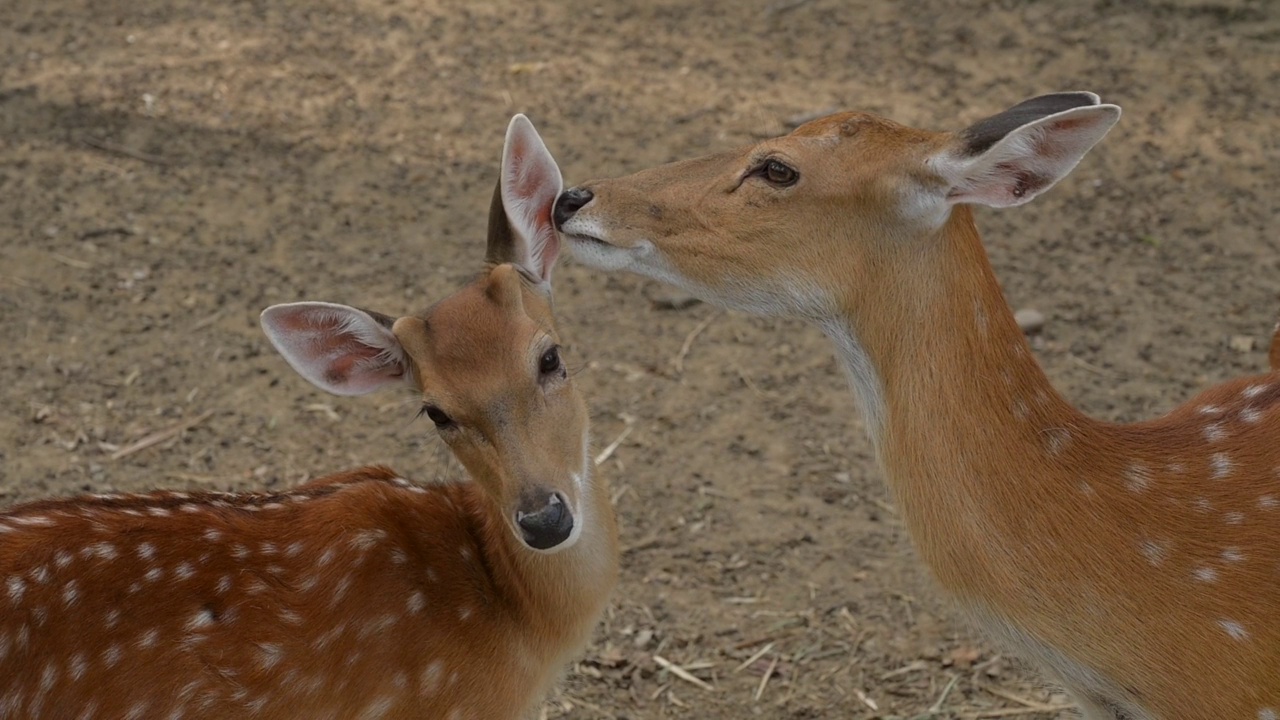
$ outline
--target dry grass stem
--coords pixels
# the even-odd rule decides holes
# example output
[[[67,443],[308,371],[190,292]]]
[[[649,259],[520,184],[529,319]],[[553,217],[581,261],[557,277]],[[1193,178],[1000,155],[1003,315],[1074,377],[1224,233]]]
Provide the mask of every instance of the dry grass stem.
[[[96,149],[132,158],[144,162],[158,165],[167,166],[172,163],[165,158],[92,137],[84,137],[81,142]]]
[[[682,374],[684,367],[684,360],[690,351],[693,344],[696,339],[715,319],[719,317],[720,313],[716,313],[711,315],[698,324],[686,337],[677,355],[673,360],[673,366],[677,375]]]
[[[952,675],[949,682],[944,688],[938,699],[930,708],[928,712],[932,715],[940,713],[943,705],[960,678],[960,675]]]
[[[632,432],[634,425],[628,423],[618,436],[597,455],[594,459],[594,464],[598,466],[609,459],[628,435]]]
[[[708,691],[715,691],[714,687],[693,675],[683,667],[655,654],[653,658],[658,665],[672,673],[676,677],[689,683]]]
[[[1011,701],[1029,708],[1034,708],[1039,710],[1048,707],[1043,703],[1037,702],[996,687],[980,683],[975,683],[975,686],[988,693],[1007,700]]]
[[[50,257],[57,262],[79,269],[92,269],[92,264],[85,261],[72,258],[56,253],[50,253]]]
[[[192,419],[186,420],[146,436],[139,440],[118,450],[110,456],[111,461],[118,460],[177,436],[203,422],[214,414],[214,410],[209,410]]]
[[[1052,713],[1073,710],[1077,706],[1070,704],[1062,704],[1058,705],[1047,705],[1036,708],[1020,708],[989,710],[968,714],[961,716],[967,720],[983,720],[993,718],[1015,717],[1037,713]]]
[[[745,669],[768,652],[774,647],[775,642],[770,642],[732,670],[730,674],[736,674]]]
[[[775,670],[780,659],[775,655],[757,687],[753,697],[754,701],[759,702],[765,690],[767,685]]]

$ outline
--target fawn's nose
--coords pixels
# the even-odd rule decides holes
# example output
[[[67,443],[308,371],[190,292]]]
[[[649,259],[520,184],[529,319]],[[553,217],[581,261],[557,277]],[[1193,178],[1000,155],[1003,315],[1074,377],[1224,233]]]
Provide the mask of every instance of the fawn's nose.
[[[561,226],[566,222],[579,210],[593,199],[593,193],[589,190],[579,187],[573,187],[561,193],[554,204],[553,213],[553,220],[557,228]]]
[[[564,542],[571,534],[574,522],[572,512],[560,493],[552,492],[528,493],[521,498],[521,506],[516,512],[516,521],[521,530],[524,542],[531,548],[545,550],[553,548]]]

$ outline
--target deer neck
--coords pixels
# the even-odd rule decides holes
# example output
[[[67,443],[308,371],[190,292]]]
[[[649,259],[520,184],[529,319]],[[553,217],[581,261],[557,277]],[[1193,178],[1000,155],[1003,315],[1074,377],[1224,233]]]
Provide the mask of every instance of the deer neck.
[[[849,372],[897,506],[921,554],[947,588],[961,596],[1017,579],[990,577],[1004,568],[1016,572],[1009,562],[991,562],[1000,545],[1017,544],[1027,531],[1016,514],[1000,515],[1011,497],[1035,498],[1045,477],[1066,478],[1054,471],[1064,467],[1094,425],[1055,392],[1034,357],[1005,302],[986,256],[969,208],[957,207],[936,238],[912,245],[910,262],[887,262],[865,287],[853,288],[842,299],[843,312],[823,323]]]
[[[579,515],[574,521],[582,523],[581,533],[571,547],[552,553],[541,552],[531,549],[518,539],[504,516],[504,509],[482,492],[475,492],[473,515],[479,534],[486,539],[479,545],[485,564],[500,596],[508,599],[520,615],[535,620],[522,626],[536,631],[546,639],[575,638],[552,652],[575,651],[579,637],[585,642],[616,583],[619,561],[617,526],[607,481],[588,469],[579,489]],[[591,467],[587,456],[585,467]]]

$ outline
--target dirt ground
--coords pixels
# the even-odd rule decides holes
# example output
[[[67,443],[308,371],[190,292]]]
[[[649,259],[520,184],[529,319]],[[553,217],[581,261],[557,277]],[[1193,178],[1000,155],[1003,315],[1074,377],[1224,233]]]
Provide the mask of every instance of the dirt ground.
[[[1268,0],[1100,0],[1070,4],[1028,0],[632,0],[584,2],[485,0],[8,0],[0,5],[0,343],[0,505],[76,491],[278,487],[359,464],[383,462],[422,480],[461,475],[408,397],[333,398],[310,388],[269,348],[256,323],[265,305],[304,298],[352,303],[394,314],[416,310],[458,286],[480,267],[486,212],[508,117],[529,113],[572,184],[784,133],[789,121],[834,109],[869,109],[924,128],[953,129],[1044,90],[1091,89],[1125,108],[1123,121],[1065,182],[1029,207],[979,216],[1011,306],[1038,308],[1048,320],[1034,344],[1053,381],[1090,414],[1127,421],[1162,412],[1208,383],[1265,367],[1265,345],[1280,308],[1280,5]],[[543,710],[545,718],[1056,718],[1066,700],[960,623],[920,566],[887,497],[844,380],[823,337],[808,327],[693,306],[670,309],[671,290],[638,278],[595,274],[568,262],[557,273],[559,309],[601,448],[628,433],[602,467],[615,484],[625,552],[622,584],[593,644]],[[190,427],[153,446],[112,457],[154,431]],[[679,664],[702,682],[680,679],[657,659]]]

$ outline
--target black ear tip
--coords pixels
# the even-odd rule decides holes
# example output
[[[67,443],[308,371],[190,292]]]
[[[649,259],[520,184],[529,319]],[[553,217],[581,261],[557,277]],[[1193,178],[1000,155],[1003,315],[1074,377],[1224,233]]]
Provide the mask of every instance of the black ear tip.
[[[1042,95],[1025,100],[1002,112],[974,123],[960,133],[970,154],[975,155],[984,152],[1009,133],[1026,124],[1059,113],[1083,107],[1099,106],[1102,101],[1097,94],[1085,91],[1071,91]]]

